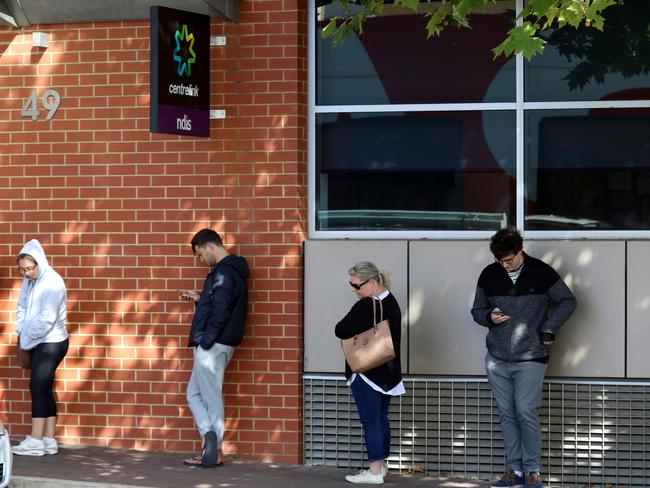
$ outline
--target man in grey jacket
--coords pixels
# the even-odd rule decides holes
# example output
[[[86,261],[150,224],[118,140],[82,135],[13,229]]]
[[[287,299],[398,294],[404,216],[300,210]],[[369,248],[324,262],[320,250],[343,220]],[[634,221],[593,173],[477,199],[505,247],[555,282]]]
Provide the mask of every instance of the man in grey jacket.
[[[487,266],[479,276],[472,312],[475,321],[488,329],[486,344],[488,350],[485,360],[487,376],[500,411],[500,420],[506,455],[506,471],[502,478],[493,484],[491,488],[542,488],[540,476],[541,464],[541,439],[538,414],[542,398],[542,386],[551,347],[558,329],[571,315],[576,307],[576,299],[554,269],[540,260],[527,255],[523,250],[523,239],[515,227],[499,230],[491,239],[490,248],[496,261]],[[549,301],[554,304],[553,310],[549,309]]]

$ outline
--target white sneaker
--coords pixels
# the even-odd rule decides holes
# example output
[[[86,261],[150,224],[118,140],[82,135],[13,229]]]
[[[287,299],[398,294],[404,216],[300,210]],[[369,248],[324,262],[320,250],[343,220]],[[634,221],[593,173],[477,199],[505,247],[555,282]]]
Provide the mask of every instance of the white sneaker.
[[[27,456],[45,456],[45,445],[43,441],[35,439],[28,435],[22,442],[15,446],[11,447],[13,454]]]
[[[54,455],[58,453],[58,445],[57,441],[53,438],[44,436],[43,438],[44,446],[44,450],[45,454],[52,455]]]
[[[353,483],[360,484],[384,484],[384,476],[381,474],[376,475],[372,474],[367,470],[362,470],[359,474],[355,475],[348,475],[345,477],[346,481]]]
[[[382,477],[386,477],[388,474],[388,467],[386,463],[384,463],[381,468],[381,475]]]

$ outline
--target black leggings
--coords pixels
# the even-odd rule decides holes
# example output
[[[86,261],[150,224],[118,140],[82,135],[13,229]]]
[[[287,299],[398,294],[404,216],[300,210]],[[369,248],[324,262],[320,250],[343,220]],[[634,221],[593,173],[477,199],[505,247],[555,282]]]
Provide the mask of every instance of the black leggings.
[[[31,352],[31,359],[30,390],[32,402],[32,418],[45,418],[57,416],[57,408],[53,390],[55,373],[57,368],[67,353],[70,340],[66,339],[65,341],[54,343],[42,343],[35,347]]]

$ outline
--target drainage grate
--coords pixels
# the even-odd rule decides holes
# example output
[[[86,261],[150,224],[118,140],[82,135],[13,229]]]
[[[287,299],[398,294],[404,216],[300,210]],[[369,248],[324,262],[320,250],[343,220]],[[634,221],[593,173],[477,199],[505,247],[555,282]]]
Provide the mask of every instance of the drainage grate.
[[[542,432],[542,464],[548,487],[582,486],[588,484],[594,487],[610,484],[616,487],[650,487],[650,425],[646,414],[650,404],[650,384],[627,382],[573,382],[562,380],[547,380],[544,385],[544,397],[540,417]],[[406,378],[404,382],[408,393],[394,399],[391,408],[392,446],[389,464],[392,469],[403,470],[417,464],[429,473],[477,479],[491,479],[503,471],[504,456],[497,411],[487,380],[472,378]],[[365,458],[362,435],[353,399],[342,376],[304,375],[304,463],[353,468],[362,467]]]

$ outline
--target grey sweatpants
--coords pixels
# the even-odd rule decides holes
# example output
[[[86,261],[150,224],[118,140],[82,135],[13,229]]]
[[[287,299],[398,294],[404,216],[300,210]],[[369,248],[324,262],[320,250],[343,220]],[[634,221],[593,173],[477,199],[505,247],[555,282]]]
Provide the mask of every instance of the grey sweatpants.
[[[186,394],[189,407],[202,437],[209,431],[215,431],[217,438],[217,447],[221,447],[224,431],[224,408],[222,391],[224,372],[234,353],[236,348],[216,343],[208,351],[199,346],[195,350],[193,367]]]

